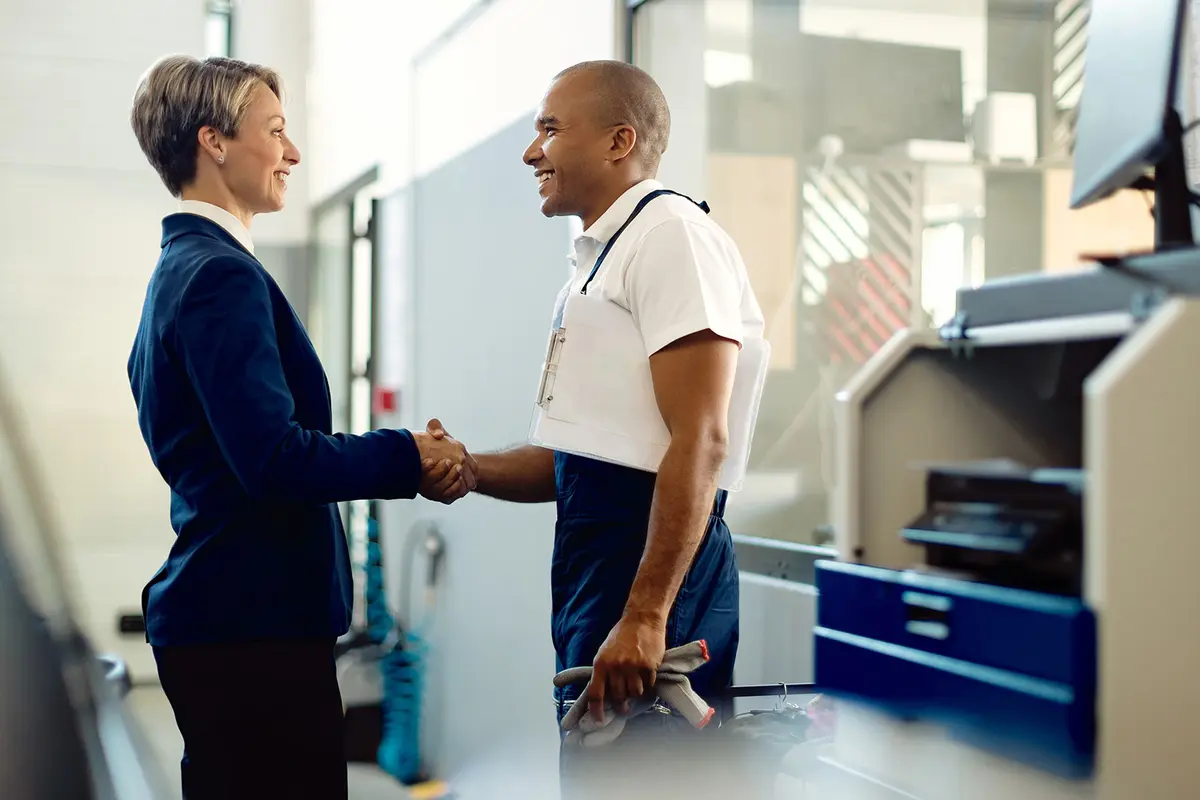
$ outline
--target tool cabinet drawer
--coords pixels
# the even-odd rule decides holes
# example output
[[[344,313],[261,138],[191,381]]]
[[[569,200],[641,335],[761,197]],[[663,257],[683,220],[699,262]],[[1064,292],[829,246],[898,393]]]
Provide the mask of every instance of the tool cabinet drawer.
[[[824,691],[864,702],[903,718],[943,723],[956,738],[1067,777],[1084,777],[1091,773],[1095,738],[1095,623],[1093,614],[1078,600],[930,576],[828,561],[817,565],[818,608],[814,647],[816,682]]]
[[[1093,615],[1079,599],[908,572],[830,561],[816,564],[818,593],[817,626],[1053,681],[1084,684],[1094,681],[1095,633]]]

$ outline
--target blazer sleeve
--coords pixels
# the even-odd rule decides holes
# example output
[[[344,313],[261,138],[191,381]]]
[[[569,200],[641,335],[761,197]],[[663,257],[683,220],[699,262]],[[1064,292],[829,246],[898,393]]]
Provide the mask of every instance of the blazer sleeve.
[[[415,498],[421,473],[419,452],[411,433],[405,430],[378,430],[361,435],[333,434],[304,429],[294,421],[294,400],[285,379],[274,324],[271,300],[265,279],[255,265],[230,257],[213,259],[199,268],[183,290],[175,318],[176,346],[221,452],[245,490],[252,498],[320,503],[367,499]]]

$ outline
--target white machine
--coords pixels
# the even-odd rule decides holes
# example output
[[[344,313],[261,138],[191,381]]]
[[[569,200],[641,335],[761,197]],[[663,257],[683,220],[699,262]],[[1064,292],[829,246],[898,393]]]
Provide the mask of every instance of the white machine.
[[[1200,706],[1193,683],[1200,670],[1200,639],[1194,633],[1200,605],[1200,538],[1196,532],[1200,513],[1200,430],[1195,410],[1200,402],[1200,374],[1189,368],[1200,336],[1200,299],[1173,298],[1140,323],[1130,315],[1094,315],[1050,323],[973,329],[974,354],[954,353],[949,343],[913,332],[896,338],[839,396],[838,452],[843,455],[834,522],[839,553],[852,562],[901,571],[922,564],[921,552],[897,534],[924,506],[922,463],[1004,458],[1039,467],[1061,467],[1070,451],[1079,451],[1086,481],[1082,602],[1095,614],[1097,628],[1094,771],[1073,781],[960,742],[942,725],[908,723],[874,709],[872,702],[841,704],[834,763],[923,800],[1081,798],[1187,798],[1200,789]],[[857,793],[836,793],[839,798],[901,797],[856,780]],[[1064,363],[1109,349],[1096,365],[1071,375]],[[1038,380],[1056,384],[1054,398],[1043,399],[1036,394]],[[960,637],[952,607],[947,615],[949,637]],[[829,684],[818,655],[817,685]],[[1200,271],[1200,256],[1193,256],[1193,269]]]

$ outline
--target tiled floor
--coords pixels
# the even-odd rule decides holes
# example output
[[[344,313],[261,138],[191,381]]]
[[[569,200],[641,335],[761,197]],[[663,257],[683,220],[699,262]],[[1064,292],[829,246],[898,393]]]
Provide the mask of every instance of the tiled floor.
[[[159,688],[139,687],[130,694],[127,701],[154,747],[165,772],[172,783],[176,799],[181,797],[178,767],[182,744],[169,704]],[[396,782],[380,770],[364,765],[350,765],[349,784],[349,797],[353,800],[403,800],[409,796]]]

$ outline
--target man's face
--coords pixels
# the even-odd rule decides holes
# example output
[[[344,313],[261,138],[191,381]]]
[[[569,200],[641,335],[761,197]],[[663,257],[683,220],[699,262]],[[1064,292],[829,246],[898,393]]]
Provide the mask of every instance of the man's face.
[[[547,216],[583,215],[594,203],[594,196],[602,183],[610,145],[609,130],[598,125],[589,103],[588,83],[591,79],[585,75],[569,75],[553,83],[540,105],[536,122],[537,135],[523,155],[524,163],[534,168],[542,203],[541,212]]]

